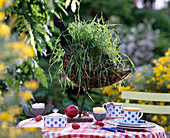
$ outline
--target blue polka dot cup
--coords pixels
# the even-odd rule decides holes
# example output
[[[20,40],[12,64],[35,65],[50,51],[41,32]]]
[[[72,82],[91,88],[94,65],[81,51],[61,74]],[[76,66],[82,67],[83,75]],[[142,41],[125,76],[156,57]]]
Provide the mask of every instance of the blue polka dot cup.
[[[105,103],[101,106],[104,107],[106,105],[107,110],[106,115],[106,117],[121,117],[121,108],[122,104],[120,103],[110,102],[106,102],[108,103]]]
[[[143,111],[141,109],[137,108],[128,107],[124,107],[123,110],[123,119],[124,123],[129,123],[133,124],[138,123],[138,122],[141,118],[143,115]],[[139,113],[141,113],[140,117],[139,114]]]

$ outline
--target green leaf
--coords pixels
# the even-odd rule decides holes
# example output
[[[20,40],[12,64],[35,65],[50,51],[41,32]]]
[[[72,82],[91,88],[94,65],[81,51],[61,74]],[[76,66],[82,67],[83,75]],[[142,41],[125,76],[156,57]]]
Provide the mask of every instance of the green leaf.
[[[47,82],[45,73],[43,69],[39,67],[35,68],[34,69],[35,73],[35,77],[38,81],[39,82],[46,88],[48,88],[48,83]]]
[[[10,74],[6,76],[6,81],[9,88],[12,88],[13,84],[13,81],[10,75]]]
[[[14,92],[20,91],[19,90],[20,86],[19,88],[20,82],[18,79],[15,83],[15,84],[13,88]]]

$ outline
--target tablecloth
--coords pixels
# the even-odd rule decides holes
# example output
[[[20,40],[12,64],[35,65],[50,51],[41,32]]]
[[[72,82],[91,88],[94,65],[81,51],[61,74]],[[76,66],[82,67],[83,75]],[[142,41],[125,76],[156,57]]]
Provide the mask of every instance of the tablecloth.
[[[89,126],[93,124],[95,122],[89,122],[79,123],[80,127],[79,129],[75,130],[71,128],[72,123],[67,123],[67,127],[63,129],[64,128],[60,129],[46,128],[45,129],[43,120],[37,122],[32,118],[24,120],[20,122],[19,121],[18,127],[40,127],[42,128],[43,138],[167,138],[164,128],[158,125],[157,124],[154,128],[150,128],[143,130],[129,130],[125,133],[119,132],[112,132],[104,130],[98,129],[98,130],[90,128]],[[104,120],[105,127],[114,127],[111,125],[107,124],[106,120]]]

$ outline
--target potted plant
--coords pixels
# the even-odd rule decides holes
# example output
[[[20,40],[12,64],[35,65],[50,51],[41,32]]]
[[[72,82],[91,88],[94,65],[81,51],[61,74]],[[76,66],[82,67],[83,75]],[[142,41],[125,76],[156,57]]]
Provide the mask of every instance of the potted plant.
[[[125,64],[124,65],[123,55],[120,50],[120,41],[114,27],[111,30],[109,27],[102,19],[95,19],[91,22],[81,21],[78,19],[75,20],[75,22],[69,24],[68,28],[66,28],[61,20],[54,15],[54,22],[55,26],[59,28],[61,32],[60,43],[65,52],[63,60],[63,68],[69,79],[74,83],[84,88],[85,88],[85,92],[84,97],[85,97],[88,90],[88,88],[99,88],[111,85],[124,79],[128,76],[131,71],[129,70],[124,70]],[[80,113],[81,113],[83,106],[85,98],[83,99],[82,107]],[[79,93],[78,96],[79,98]]]

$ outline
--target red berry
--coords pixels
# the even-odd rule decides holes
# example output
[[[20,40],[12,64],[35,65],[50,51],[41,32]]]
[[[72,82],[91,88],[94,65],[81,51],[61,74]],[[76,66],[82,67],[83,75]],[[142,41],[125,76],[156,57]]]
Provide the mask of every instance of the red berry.
[[[73,117],[77,116],[78,112],[79,111],[77,106],[73,105],[69,105],[65,110],[65,114],[69,117]]]
[[[79,129],[80,127],[80,125],[76,123],[73,123],[72,126],[73,129]]]
[[[89,114],[86,110],[83,114],[83,116],[85,116],[89,117]]]
[[[37,122],[42,120],[42,116],[41,115],[37,115],[35,119]]]
[[[102,127],[104,126],[104,123],[101,121],[97,121],[96,124],[96,125],[100,125],[98,126]]]

